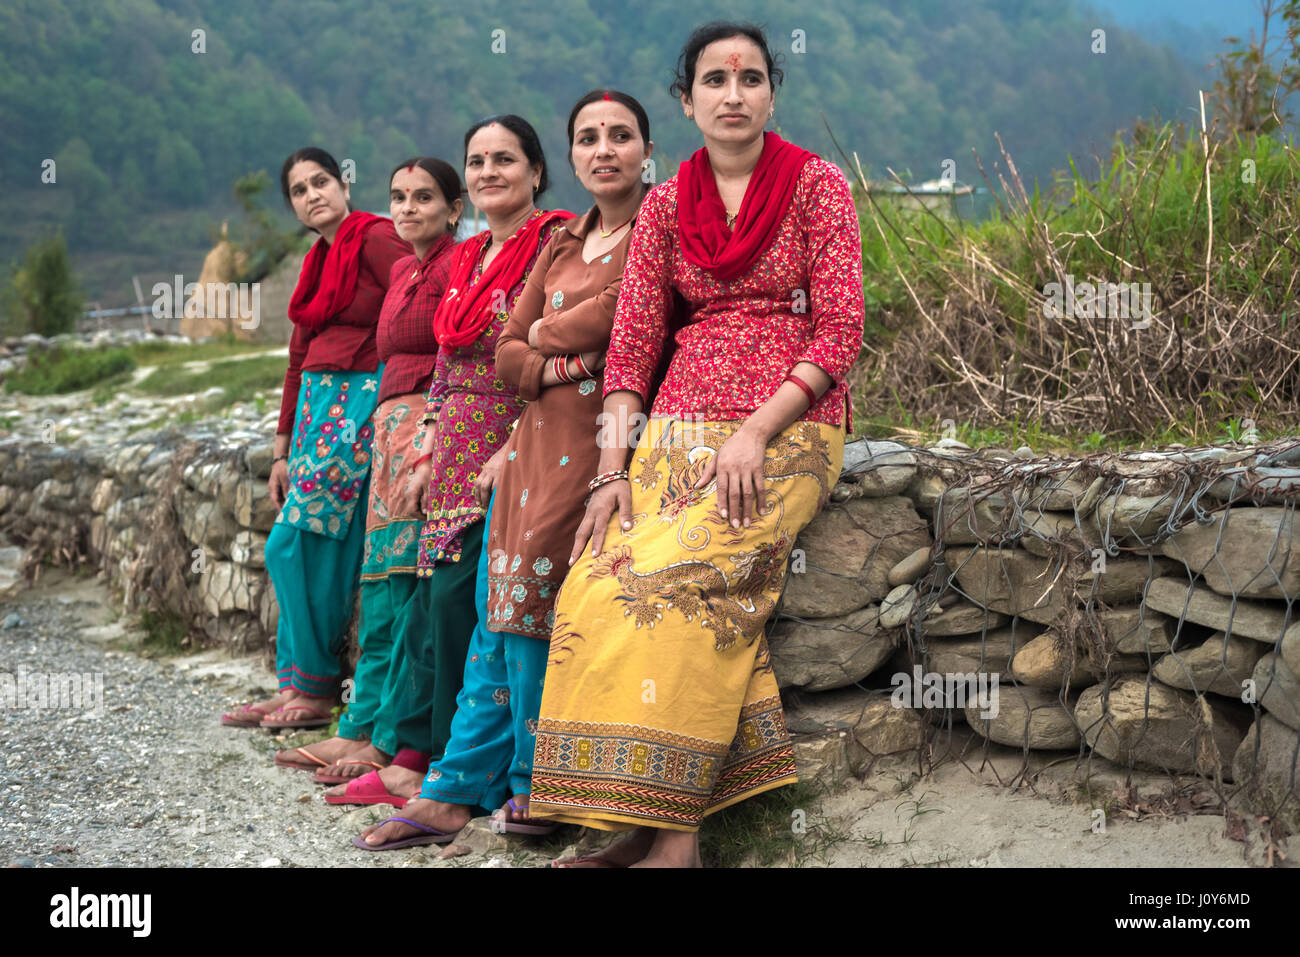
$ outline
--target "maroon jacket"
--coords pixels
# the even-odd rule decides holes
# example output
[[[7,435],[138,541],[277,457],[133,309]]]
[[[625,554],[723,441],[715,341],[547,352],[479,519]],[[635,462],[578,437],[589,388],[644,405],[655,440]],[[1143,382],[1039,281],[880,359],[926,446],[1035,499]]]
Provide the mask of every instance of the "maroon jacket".
[[[424,268],[413,254],[394,263],[387,295],[379,319],[377,335],[378,356],[384,367],[378,401],[382,402],[394,396],[413,393],[427,393],[431,384],[437,359],[438,344],[433,327],[433,318],[447,286],[456,243],[450,235],[439,238],[427,253]],[[424,280],[413,294],[408,291],[408,286],[422,274]]]
[[[380,362],[376,342],[377,324],[394,265],[397,260],[412,254],[411,246],[399,237],[391,221],[386,221],[371,228],[364,236],[354,298],[350,304],[314,333],[294,324],[289,346],[289,364],[285,375],[280,417],[276,433],[292,433],[302,372],[335,369],[349,371],[374,371]]]

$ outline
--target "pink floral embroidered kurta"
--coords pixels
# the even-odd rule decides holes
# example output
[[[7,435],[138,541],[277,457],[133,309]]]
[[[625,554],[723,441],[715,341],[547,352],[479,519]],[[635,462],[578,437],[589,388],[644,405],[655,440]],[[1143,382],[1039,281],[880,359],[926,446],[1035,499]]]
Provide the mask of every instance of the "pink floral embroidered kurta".
[[[506,295],[503,307],[473,342],[463,347],[443,347],[439,351],[426,411],[437,416],[436,432],[426,520],[420,536],[417,576],[429,577],[438,561],[455,562],[460,561],[463,530],[484,517],[484,511],[473,498],[473,484],[484,464],[507,441],[509,427],[527,404],[498,374],[495,363],[495,345],[541,251],[553,233],[564,226],[564,221],[556,221],[541,230],[538,246],[518,282]],[[481,257],[472,280],[477,282],[483,270]]]
[[[722,284],[683,257],[678,237],[676,176],[652,190],[644,200],[630,246],[605,368],[604,394],[627,389],[646,397],[666,341],[674,288],[685,298],[690,314],[675,336],[676,350],[650,410],[653,416],[693,416],[713,420],[745,419],[774,394],[787,374],[801,361],[813,362],[836,382],[800,419],[843,426],[848,404],[844,378],[860,351],[865,316],[859,226],[849,184],[835,165],[814,157],[803,167],[789,208],[771,245],[742,276]]]

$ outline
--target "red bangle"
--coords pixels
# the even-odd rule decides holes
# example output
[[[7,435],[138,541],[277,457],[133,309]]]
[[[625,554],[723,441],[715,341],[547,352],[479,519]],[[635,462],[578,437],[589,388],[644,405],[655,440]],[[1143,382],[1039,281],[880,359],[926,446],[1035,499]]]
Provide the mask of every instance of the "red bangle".
[[[579,367],[580,371],[585,378],[594,378],[595,374],[586,366],[580,354],[575,354],[575,358]]]
[[[419,458],[410,466],[408,474],[413,475],[416,469],[422,464],[427,461],[431,461],[433,457],[432,453],[423,455]]]
[[[791,382],[798,386],[807,396],[810,408],[816,404],[818,398],[810,386],[802,379],[793,373],[788,373],[784,381]]]

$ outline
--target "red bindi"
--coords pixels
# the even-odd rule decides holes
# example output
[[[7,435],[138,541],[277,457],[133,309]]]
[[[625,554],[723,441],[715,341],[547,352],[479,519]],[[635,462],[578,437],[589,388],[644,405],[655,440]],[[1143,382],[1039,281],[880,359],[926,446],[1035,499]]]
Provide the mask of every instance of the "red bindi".
[[[603,96],[603,100],[607,101],[611,100],[610,94],[606,93]]]
[[[736,73],[740,68],[740,55],[734,52],[727,56],[725,61]]]
[[[412,174],[415,168],[415,164],[408,165],[407,172]]]

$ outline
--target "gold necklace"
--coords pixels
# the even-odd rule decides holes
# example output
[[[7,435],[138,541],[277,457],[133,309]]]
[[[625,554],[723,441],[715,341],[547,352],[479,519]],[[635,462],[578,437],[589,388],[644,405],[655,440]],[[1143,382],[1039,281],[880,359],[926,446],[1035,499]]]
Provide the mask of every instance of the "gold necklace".
[[[603,230],[603,214],[598,214],[598,232],[602,238],[607,238],[630,223],[636,217],[635,212],[629,219],[619,226],[607,232]]]

